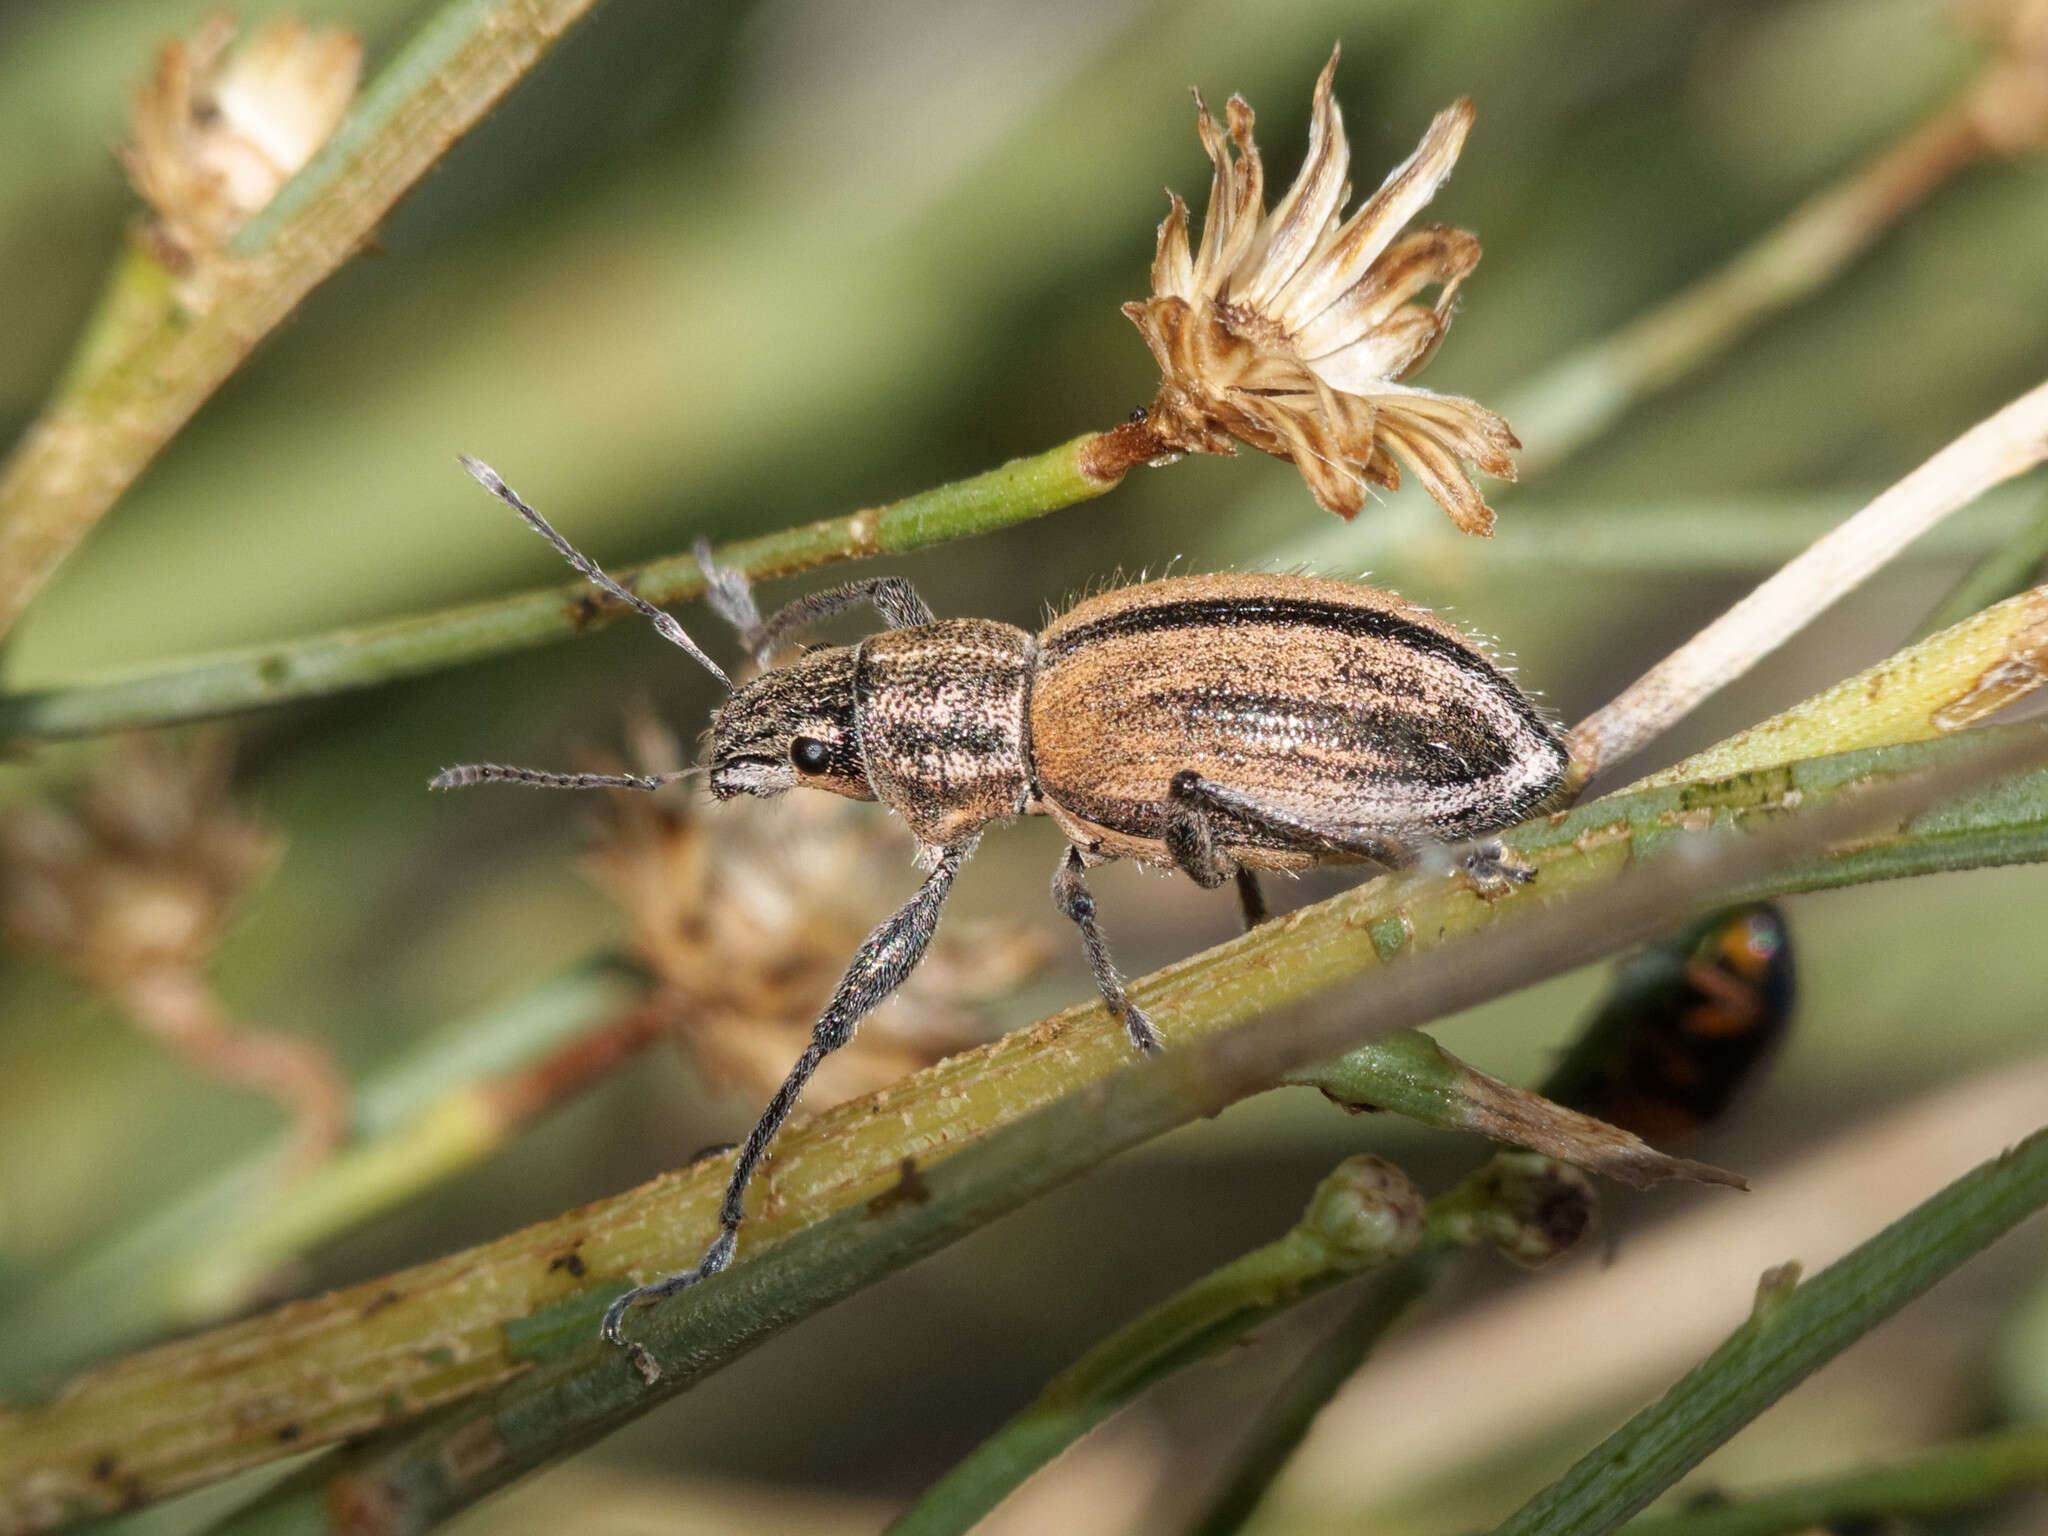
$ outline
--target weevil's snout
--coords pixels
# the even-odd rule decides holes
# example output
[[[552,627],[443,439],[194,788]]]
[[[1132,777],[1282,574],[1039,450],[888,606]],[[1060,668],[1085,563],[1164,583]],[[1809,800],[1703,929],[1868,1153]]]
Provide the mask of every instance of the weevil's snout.
[[[708,765],[710,789],[722,801],[744,794],[771,798],[797,786],[821,788],[856,799],[874,799],[859,749],[854,691],[855,651],[847,646],[811,651],[796,661],[755,678],[734,692],[714,719]]]

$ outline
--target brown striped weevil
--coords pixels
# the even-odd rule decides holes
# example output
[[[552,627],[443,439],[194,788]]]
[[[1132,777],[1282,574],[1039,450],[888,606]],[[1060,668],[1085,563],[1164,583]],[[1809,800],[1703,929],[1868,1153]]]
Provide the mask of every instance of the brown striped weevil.
[[[1328,862],[1407,863],[1420,845],[1470,839],[1518,822],[1553,800],[1568,765],[1561,733],[1477,645],[1431,612],[1364,585],[1299,575],[1181,576],[1108,590],[1073,607],[1037,634],[986,619],[938,620],[909,584],[896,577],[870,578],[804,596],[762,621],[743,576],[715,565],[700,543],[710,602],[765,671],[736,688],[669,615],[619,585],[572,546],[486,466],[465,458],[463,465],[604,592],[638,610],[727,685],[703,769],[716,800],[809,787],[885,804],[911,827],[927,877],[919,890],[860,945],[797,1061],[738,1152],[720,1212],[721,1231],[695,1268],[619,1296],[605,1316],[604,1336],[619,1344],[625,1312],[717,1274],[732,1262],[750,1178],[817,1067],[920,963],[955,878],[988,824],[1026,814],[1050,815],[1070,841],[1051,882],[1056,908],[1077,926],[1097,988],[1140,1052],[1160,1048],[1154,1026],[1130,999],[1106,945],[1084,877],[1090,866],[1122,858],[1183,871],[1207,889],[1234,878],[1250,923],[1264,916],[1255,870],[1297,870]],[[445,769],[431,784],[442,789],[496,781],[551,788],[653,788],[682,775],[562,774],[484,764]],[[853,645],[816,648],[777,668],[769,662],[796,632],[860,604],[873,607],[889,627]]]

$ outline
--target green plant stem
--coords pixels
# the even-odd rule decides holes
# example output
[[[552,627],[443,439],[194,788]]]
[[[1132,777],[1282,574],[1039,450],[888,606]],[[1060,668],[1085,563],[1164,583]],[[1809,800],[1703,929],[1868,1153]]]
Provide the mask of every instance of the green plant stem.
[[[1916,642],[1957,624],[1991,606],[2039,583],[2048,565],[2048,501],[2042,501],[2034,515],[2005,542],[1984,557],[1929,615],[1913,638]]]
[[[645,987],[618,963],[600,960],[582,966],[512,1001],[439,1030],[355,1089],[348,1144],[329,1162],[283,1190],[276,1186],[288,1136],[214,1176],[188,1194],[68,1265],[0,1318],[0,1387],[11,1390],[173,1328],[192,1328],[244,1307],[282,1264],[498,1148],[521,1121],[503,1102],[502,1085],[520,1080],[632,1006]]]
[[[124,1495],[157,1498],[286,1453],[405,1421],[536,1369],[588,1344],[596,1315],[621,1286],[668,1270],[708,1241],[727,1168],[714,1157],[612,1198],[473,1249],[115,1362],[72,1381],[57,1402],[0,1415],[0,1489],[42,1489],[31,1511],[0,1502],[0,1533],[111,1509]],[[1381,970],[1385,963],[1506,921],[1535,921],[1549,903],[1614,881],[1637,862],[1715,826],[1757,828],[1767,839],[1810,826],[1834,802],[1977,752],[1987,743],[1950,741],[1800,764],[1752,778],[1609,799],[1515,829],[1506,841],[1539,871],[1534,900],[1485,903],[1457,878],[1427,866],[1375,881],[1269,924],[1134,984],[1171,1046],[1180,1048]],[[1129,1058],[1120,1028],[1093,1002],[818,1116],[784,1135],[733,1281],[692,1293],[700,1303],[751,1296],[793,1234],[892,1188],[907,1157],[942,1172],[965,1146],[1057,1099],[1088,1101]],[[2048,770],[2033,770],[1860,842],[1849,856],[1802,860],[1757,883],[1782,892],[1954,867],[2048,858]],[[814,1310],[845,1292],[829,1276],[788,1274],[782,1305]],[[1382,1033],[1411,1022],[1374,1002],[1367,1018]],[[1112,1150],[1087,1120],[1080,1143],[1096,1161]],[[108,1453],[121,1459],[117,1486],[94,1474]],[[1602,941],[1616,947],[1634,930],[1624,921]],[[2021,732],[1992,732],[1990,741],[2032,739]],[[1168,1065],[1201,1058],[1170,1048]],[[1353,1037],[1302,1059],[1334,1055]]]
[[[97,681],[0,696],[0,744],[63,738],[219,716],[364,687],[567,638],[626,611],[618,605],[597,605],[587,584],[570,583],[462,607],[187,659]],[[719,559],[757,580],[785,576],[841,561],[907,552],[1009,526],[1101,495],[1150,454],[1142,430],[1129,427],[1084,435],[1045,452],[893,503],[731,544],[718,550]],[[680,554],[614,573],[646,600],[665,606],[702,594],[704,579],[693,554]]]
[[[1772,231],[1693,286],[1612,334],[1564,358],[1511,394],[1501,407],[1525,445],[1517,461],[1522,478],[1532,478],[1554,467],[1608,429],[1624,412],[1721,355],[1765,320],[1819,291],[1892,225],[1950,177],[1985,157],[1990,150],[1971,106],[1979,85],[1975,80],[1953,100],[1847,179],[1805,201]]]
[[[1757,1314],[1655,1404],[1641,1412],[1502,1525],[1493,1536],[1601,1536],[1620,1527],[1741,1428],[1828,1360],[2048,1202],[2048,1131],[2042,1131],[1959,1179],[1816,1276],[1786,1293],[1761,1294]]]
[[[1778,714],[1630,787],[1650,787],[1747,772],[1806,757],[1816,750],[1862,749],[1931,739],[1963,729],[2030,694],[2048,680],[2048,588],[2042,586],[1993,605]]]
[[[1412,1307],[1432,1290],[1449,1267],[1454,1247],[1433,1232],[1418,1249],[1377,1277],[1341,1322],[1312,1346],[1264,1406],[1241,1442],[1209,1502],[1188,1526],[1190,1536],[1232,1536],[1243,1528],[1307,1435],[1316,1417],[1361,1367],[1374,1347]],[[1573,1045],[1556,1063],[1541,1086],[1543,1101],[1571,1105],[1585,1074],[1582,1052],[1603,1037],[1603,1010],[1597,1010]],[[1393,1048],[1404,1042],[1405,1031],[1376,1044]],[[1347,1054],[1340,1062],[1376,1047],[1370,1044]]]
[[[1969,429],[1789,562],[1750,593],[1571,730],[1571,788],[1582,789],[1593,773],[1621,762],[1785,642],[1918,537],[1993,487],[2028,471],[2048,457],[2048,383],[2040,384]]]
[[[1262,1409],[1211,1500],[1188,1526],[1191,1536],[1234,1536],[1252,1516],[1271,1484],[1292,1457],[1323,1407],[1358,1371],[1377,1344],[1412,1307],[1435,1287],[1456,1247],[1432,1236],[1416,1251],[1369,1280],[1364,1293],[1335,1327],[1314,1342]]]
[[[1399,1259],[1423,1237],[1418,1196],[1399,1174],[1372,1158],[1355,1158],[1325,1180],[1300,1222],[1279,1239],[1212,1270],[1112,1334],[1049,1382],[1038,1397],[945,1474],[887,1529],[890,1536],[953,1536],[970,1528],[1046,1463],[1158,1381],[1213,1355],[1241,1336],[1348,1278]],[[1329,1207],[1361,1205],[1345,1178],[1354,1165],[1368,1165],[1403,1185],[1415,1215],[1367,1222],[1367,1242],[1342,1240],[1353,1224]]]
[[[1070,1093],[919,1171],[914,1190],[836,1213],[708,1283],[644,1310],[634,1328],[635,1351],[613,1349],[592,1336],[603,1295],[586,1296],[521,1328],[537,1363],[531,1372],[418,1428],[372,1438],[255,1507],[239,1530],[273,1530],[288,1510],[376,1511],[378,1530],[422,1530],[544,1461],[585,1445],[712,1372],[772,1334],[1117,1154],[1275,1083],[1291,1071],[1369,1037],[1459,1009],[1658,934],[1726,883],[1763,878],[1797,850],[1811,855],[1853,832],[1914,817],[1934,799],[2039,758],[2048,737],[2028,730],[1933,769],[1788,812],[1752,836],[1690,836],[1685,854],[1619,866],[1577,846],[1545,865],[1542,900],[1498,907],[1480,924],[1458,921],[1463,881],[1427,876],[1435,892],[1413,896],[1409,958],[1204,1038],[1186,1039],[1171,1006],[1154,1015],[1172,1047],[1157,1061],[1122,1068],[1085,1092]]]
[[[312,289],[365,245],[390,209],[592,6],[595,0],[446,0],[363,92],[331,140],[234,238],[226,254],[201,258],[206,270],[196,311],[172,296],[162,274],[143,270],[154,261],[126,251],[116,265],[113,287],[61,389],[0,470],[0,634],[11,628],[43,583],[195,411]]]
[[[1760,1494],[1739,1494],[1727,1500],[1643,1516],[1626,1525],[1627,1536],[1778,1536],[1863,1519],[1940,1514],[1978,1507],[2015,1491],[2048,1484],[2048,1427],[2029,1425],[1941,1446],[1881,1468],[1811,1481]]]

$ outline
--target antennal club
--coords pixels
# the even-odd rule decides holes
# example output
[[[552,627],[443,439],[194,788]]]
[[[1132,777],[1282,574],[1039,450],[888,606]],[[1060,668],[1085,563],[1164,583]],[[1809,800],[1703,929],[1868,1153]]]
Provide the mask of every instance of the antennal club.
[[[493,469],[474,457],[460,456],[458,462],[477,482],[516,511],[528,525],[545,538],[569,564],[607,594],[633,607],[651,622],[660,635],[692,656],[730,692],[733,686],[729,677],[692,639],[673,616],[625,588],[572,545],[533,508],[517,495]]]

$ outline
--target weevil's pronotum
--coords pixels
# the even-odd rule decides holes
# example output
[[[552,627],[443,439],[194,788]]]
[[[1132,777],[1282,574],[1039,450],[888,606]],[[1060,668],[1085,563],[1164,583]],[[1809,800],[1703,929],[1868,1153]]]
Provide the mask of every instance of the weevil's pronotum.
[[[639,610],[729,687],[703,768],[716,799],[813,787],[887,805],[917,837],[925,884],[862,943],[816,1024],[813,1039],[739,1150],[721,1210],[721,1232],[695,1268],[618,1298],[603,1329],[617,1343],[625,1311],[718,1273],[732,1261],[749,1179],[816,1068],[920,962],[957,874],[988,824],[1028,813],[1051,816],[1070,841],[1051,882],[1055,906],[1077,926],[1099,991],[1141,1052],[1159,1048],[1153,1025],[1127,995],[1100,930],[1085,871],[1122,857],[1182,871],[1207,888],[1234,878],[1250,922],[1264,915],[1254,872],[1345,861],[1404,862],[1418,845],[1471,838],[1523,820],[1558,793],[1568,764],[1560,732],[1480,648],[1435,614],[1363,585],[1299,575],[1193,575],[1115,588],[1078,604],[1038,633],[979,619],[937,620],[906,581],[884,576],[816,592],[761,620],[743,576],[715,565],[700,544],[710,600],[763,667],[797,631],[857,605],[871,605],[890,627],[853,645],[814,649],[735,688],[671,617],[612,581],[486,467],[462,463],[603,591]],[[432,782],[439,789],[499,780],[549,788],[653,788],[677,776],[559,774],[487,764],[447,769]]]

